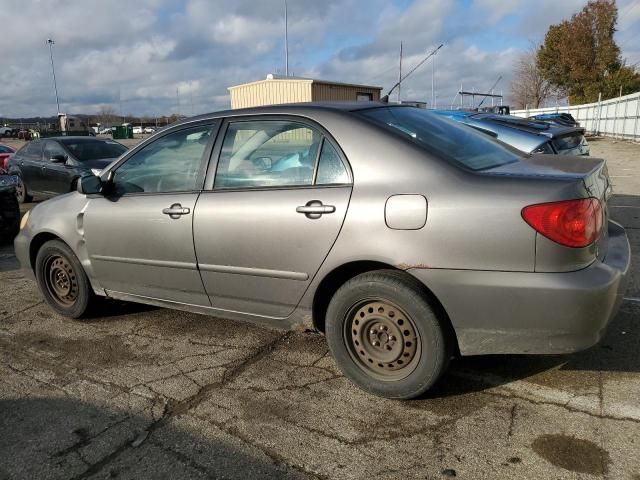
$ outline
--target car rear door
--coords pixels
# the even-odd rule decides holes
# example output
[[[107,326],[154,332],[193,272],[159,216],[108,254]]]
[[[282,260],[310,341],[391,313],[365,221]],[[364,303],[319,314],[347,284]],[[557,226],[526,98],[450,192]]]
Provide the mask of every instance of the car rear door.
[[[113,168],[113,192],[91,198],[83,214],[82,223],[92,269],[101,286],[108,291],[193,305],[206,306],[210,304],[197,268],[192,229],[193,212],[204,181],[204,174],[218,123],[207,122],[194,126],[187,126],[169,131],[130,155]]]
[[[26,187],[28,192],[41,191],[40,172],[42,165],[42,142],[39,140],[33,140],[28,143],[26,149],[22,150],[17,161],[17,163],[20,169],[22,180]]]
[[[351,174],[345,159],[335,142],[319,126],[297,119],[266,119],[254,116],[251,120],[231,120],[223,124],[224,135],[219,135],[212,164],[205,189],[199,198],[194,219],[194,240],[200,272],[212,306],[221,310],[273,317],[285,317],[293,311],[332,247],[340,231],[348,206],[352,188]]]

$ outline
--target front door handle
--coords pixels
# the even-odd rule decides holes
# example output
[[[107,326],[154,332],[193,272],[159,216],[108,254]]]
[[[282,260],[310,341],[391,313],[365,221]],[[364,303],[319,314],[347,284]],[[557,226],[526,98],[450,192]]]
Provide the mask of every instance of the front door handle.
[[[190,208],[182,207],[180,203],[176,203],[167,208],[162,209],[162,213],[170,216],[171,218],[176,219],[182,215],[186,215],[190,213]]]
[[[295,212],[305,214],[306,217],[312,219],[316,219],[320,218],[323,214],[327,214],[334,213],[336,209],[334,205],[324,205],[321,201],[313,200],[308,202],[303,206],[298,206]]]

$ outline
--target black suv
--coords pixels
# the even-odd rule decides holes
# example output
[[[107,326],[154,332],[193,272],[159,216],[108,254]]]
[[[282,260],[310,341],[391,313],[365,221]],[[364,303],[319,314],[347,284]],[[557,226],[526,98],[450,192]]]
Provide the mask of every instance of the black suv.
[[[99,139],[88,137],[73,137],[69,136],[33,140],[26,143],[10,160],[8,166],[9,173],[18,176],[17,196],[20,203],[31,201],[34,193],[50,196],[66,193],[75,189],[78,178],[88,174],[99,174],[101,170],[121,155],[128,150],[126,146],[109,139]]]

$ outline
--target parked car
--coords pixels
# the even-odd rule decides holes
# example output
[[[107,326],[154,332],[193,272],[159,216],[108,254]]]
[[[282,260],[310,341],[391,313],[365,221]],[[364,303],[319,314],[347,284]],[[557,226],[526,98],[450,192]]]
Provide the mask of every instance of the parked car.
[[[143,130],[144,133],[147,134],[153,134],[155,131],[156,130],[152,127],[145,127]]]
[[[589,155],[589,146],[584,135],[584,129],[580,128],[550,124],[545,122],[535,121],[513,116],[471,111],[451,110],[435,110],[434,113],[444,116],[467,125],[484,132],[526,153],[581,155]]]
[[[14,129],[10,127],[0,126],[0,137],[5,136],[3,137],[8,137],[13,135],[13,133]]]
[[[10,160],[8,166],[9,173],[19,177],[19,183],[17,187],[17,195],[20,203],[31,201],[33,194],[40,194],[49,196],[64,193],[75,190],[77,179],[82,175],[91,173],[98,174],[101,170],[127,151],[127,147],[112,140],[97,139],[90,137],[68,137],[64,136],[31,141],[25,144]]]
[[[17,234],[19,230],[20,215],[19,206],[15,195],[16,177],[10,176],[0,167],[0,244],[7,242],[12,241]]]
[[[143,132],[143,128],[139,126],[135,126],[137,127],[133,127],[133,133],[136,134],[142,134]]]
[[[579,127],[580,125],[571,114],[567,113],[548,113],[546,114],[540,114],[528,117],[530,119],[536,121],[540,121],[563,126]]]
[[[566,353],[586,348],[599,341],[622,300],[629,270],[630,248],[624,228],[608,218],[607,202],[611,187],[604,159],[526,155],[482,133],[424,109],[367,102],[354,103],[281,105],[209,114],[181,121],[133,148],[99,175],[81,177],[77,192],[51,199],[32,208],[15,243],[15,252],[27,276],[35,278],[46,301],[57,313],[74,318],[85,316],[101,296],[286,327],[314,328],[324,332],[334,358],[345,375],[369,392],[392,398],[411,398],[423,393],[443,374],[452,355]]]
[[[13,154],[15,153],[15,149],[11,147],[6,145],[0,144],[0,170],[3,169],[7,170],[8,161]]]

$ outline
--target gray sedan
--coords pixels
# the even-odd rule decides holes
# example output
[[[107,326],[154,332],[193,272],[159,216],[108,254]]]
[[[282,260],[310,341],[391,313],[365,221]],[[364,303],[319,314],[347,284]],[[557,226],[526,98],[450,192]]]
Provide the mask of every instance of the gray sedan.
[[[298,104],[221,112],[187,119],[156,134],[122,156],[98,177],[83,177],[76,191],[39,204],[24,217],[14,249],[26,273],[36,279],[46,301],[56,312],[76,319],[98,311],[103,297],[131,301],[289,328],[312,328],[324,332],[336,362],[347,377],[369,392],[391,398],[411,398],[422,394],[438,380],[453,355],[525,353],[565,353],[587,348],[598,342],[621,302],[631,256],[624,228],[608,219],[607,201],[612,191],[604,160],[585,157],[522,154],[480,132],[424,110],[399,105],[359,104]]]

